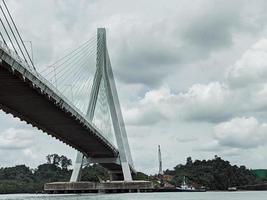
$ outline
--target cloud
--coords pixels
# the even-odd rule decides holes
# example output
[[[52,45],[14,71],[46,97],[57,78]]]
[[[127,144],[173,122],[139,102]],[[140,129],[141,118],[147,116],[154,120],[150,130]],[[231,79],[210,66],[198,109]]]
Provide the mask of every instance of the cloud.
[[[8,128],[10,129],[7,129],[0,134],[0,149],[5,150],[17,150],[24,149],[28,148],[33,145],[33,135],[31,131],[30,130],[20,129]]]
[[[193,148],[193,151],[206,153],[210,153],[220,155],[224,157],[228,157],[238,163],[238,160],[242,159],[243,160],[250,159],[254,160],[249,156],[255,154],[255,152],[259,152],[266,148],[267,138],[267,123],[261,123],[254,117],[236,117],[226,121],[218,124],[214,126],[212,135],[214,136],[207,141],[204,140],[200,145]]]
[[[241,58],[233,65],[228,68],[226,74],[226,78],[232,87],[243,87],[250,86],[253,84],[258,84],[266,81],[267,75],[267,38],[262,38],[264,39],[261,39],[257,42],[243,54]]]
[[[182,1],[180,6],[176,6],[175,14],[166,15],[166,13],[162,14],[162,8],[159,3],[154,5],[155,9],[146,14],[134,11],[132,12],[112,15],[106,22],[110,27],[109,36],[109,41],[116,41],[116,43],[110,43],[112,48],[110,50],[114,68],[118,78],[125,83],[142,83],[150,87],[157,87],[163,83],[165,79],[173,73],[178,73],[181,69],[185,68],[187,63],[192,63],[209,58],[211,54],[217,53],[217,51],[231,48],[234,44],[236,35],[243,31],[245,32],[251,29],[247,28],[246,31],[242,27],[247,26],[242,20],[246,15],[242,13],[244,5],[241,1],[235,2],[210,2],[196,1],[194,6],[188,6],[188,2]],[[167,12],[173,8],[169,8],[163,11]]]
[[[176,138],[177,141],[181,143],[189,143],[193,142],[198,141],[198,138]]]
[[[173,22],[165,18],[164,19],[152,20],[144,16],[130,15],[113,15],[107,24],[112,24],[112,29],[109,29],[109,41],[115,40],[117,41],[116,45],[111,45],[110,51],[115,73],[119,79],[126,83],[141,83],[150,86],[158,86],[162,81],[170,72],[180,67],[176,64],[179,62],[178,44],[171,34],[170,26],[166,26],[166,23],[169,24]],[[162,27],[165,27],[163,31]]]
[[[27,148],[22,151],[25,156],[31,159],[35,159],[39,156],[35,154],[32,149],[28,148]]]
[[[231,92],[226,85],[218,82],[212,82],[208,84],[196,84],[189,88],[186,93],[181,93],[179,96],[181,110],[181,114],[188,120],[207,121],[216,121],[226,117],[230,114],[227,108],[232,107],[229,104],[231,96]]]
[[[137,0],[132,2],[120,0],[108,1],[95,0],[41,1],[30,0],[25,2],[10,0],[10,7],[24,40],[31,40],[33,44],[35,62],[38,69],[61,57],[91,37],[96,31],[96,27],[106,27],[109,51],[123,111],[133,153],[141,170],[155,169],[157,164],[156,159],[156,147],[160,142],[163,152],[169,157],[164,160],[166,166],[173,166],[190,155],[201,159],[220,152],[226,155],[242,155],[237,162],[247,157],[246,146],[240,147],[232,147],[224,140],[214,134],[213,126],[246,116],[253,116],[258,122],[258,127],[262,127],[267,118],[266,110],[267,106],[266,65],[266,2],[261,0],[248,2],[240,0],[232,1],[205,1],[171,0],[167,3],[163,0],[157,2]],[[63,144],[43,134],[37,134],[33,145],[28,138],[16,142],[21,147],[16,147],[15,140],[20,137],[18,133],[12,140],[0,135],[1,143],[4,148],[13,147],[19,148],[15,154],[13,149],[2,151],[1,157],[5,156],[6,152],[13,152],[11,157],[1,159],[1,164],[24,163],[30,158],[29,164],[34,165],[40,164],[48,153],[62,153],[75,156],[75,151]],[[4,120],[7,116],[2,114],[0,130],[4,133],[10,126],[19,131],[24,128],[18,120]],[[247,148],[253,149],[253,159],[245,161],[251,166],[255,166],[255,156],[267,150],[263,145],[256,146],[257,140],[252,146]],[[196,151],[192,150],[192,146],[198,146],[208,142],[206,149]],[[85,93],[76,98],[85,99],[89,95]],[[222,138],[231,138],[224,133]],[[267,165],[263,158],[262,167]],[[225,76],[225,70],[230,65]],[[143,152],[150,152],[146,156]]]
[[[197,14],[193,14],[193,17],[189,17],[187,25],[183,34],[183,38],[184,38],[186,42],[185,47],[188,46],[196,51],[196,56],[207,56],[213,51],[217,49],[228,48],[233,44],[233,35],[235,31],[238,31],[238,29],[241,25],[241,19],[240,14],[242,11],[242,5],[234,3],[222,2],[212,2],[207,3],[201,3],[206,8],[199,10]]]
[[[136,125],[147,125],[156,123],[169,117],[168,115],[171,111],[170,110],[173,104],[171,103],[173,95],[170,92],[169,88],[162,87],[157,90],[154,90],[146,92],[145,96],[137,102],[137,106],[134,106],[133,108],[126,110],[125,111],[126,122],[129,124]]]
[[[156,90],[152,90],[147,92],[144,97],[137,102],[137,106],[133,108],[126,111],[127,122],[130,124],[144,124],[148,125],[151,124],[156,123],[162,120],[167,120],[180,119],[192,121],[210,121],[212,122],[224,119],[224,118],[230,114],[226,110],[231,106],[229,104],[231,96],[231,92],[228,90],[227,86],[218,82],[212,82],[206,85],[204,84],[196,84],[189,88],[188,91],[175,94],[167,87],[162,87]]]
[[[265,123],[259,123],[257,119],[253,117],[245,118],[247,117],[244,117],[240,118],[234,118],[229,121],[221,123],[215,126],[214,130],[214,134],[215,138],[218,142],[218,144],[224,146],[228,147],[244,149],[251,148],[255,148],[266,143],[267,141],[267,124]]]
[[[262,84],[260,88],[257,90],[256,90],[254,95],[252,96],[254,97],[253,100],[253,104],[257,105],[256,106],[257,111],[261,112],[265,112],[267,108],[267,83],[263,83],[265,84]]]
[[[219,144],[218,140],[212,140],[209,142],[207,142],[195,147],[193,147],[193,151],[199,152],[198,151],[211,153],[213,154],[230,157],[234,156],[238,156],[243,153],[242,152],[243,149],[237,148],[235,147],[223,146]]]

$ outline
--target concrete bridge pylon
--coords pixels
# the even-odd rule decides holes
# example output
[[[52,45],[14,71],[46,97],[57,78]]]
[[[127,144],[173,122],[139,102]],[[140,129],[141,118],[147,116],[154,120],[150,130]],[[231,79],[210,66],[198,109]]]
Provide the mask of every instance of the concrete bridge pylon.
[[[111,117],[112,124],[116,142],[119,154],[117,158],[95,158],[84,155],[78,151],[77,154],[72,175],[70,181],[71,182],[77,182],[81,180],[81,171],[83,166],[92,163],[98,163],[104,166],[106,165],[113,164],[119,166],[120,170],[116,169],[110,171],[112,181],[113,180],[117,180],[132,181],[132,172],[134,172],[134,167],[129,145],[124,122],[121,110],[113,73],[109,56],[107,48],[106,39],[106,32],[105,28],[98,28],[97,33],[97,48],[96,69],[92,89],[90,95],[89,106],[86,114],[86,118],[91,122],[92,122],[94,118],[97,101],[100,89],[100,84],[103,83],[104,85],[104,90],[106,94],[109,110]],[[122,174],[122,177],[119,176]]]

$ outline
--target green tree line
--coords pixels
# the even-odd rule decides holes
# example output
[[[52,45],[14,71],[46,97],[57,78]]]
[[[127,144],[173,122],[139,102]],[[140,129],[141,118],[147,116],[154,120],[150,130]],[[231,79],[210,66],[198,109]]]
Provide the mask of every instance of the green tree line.
[[[61,181],[69,181],[71,176],[72,170],[68,169],[71,165],[71,160],[63,155],[51,154],[46,157],[47,162],[38,166],[36,169],[32,169],[24,165],[19,165],[12,167],[5,167],[0,168],[0,194],[15,193],[34,193],[43,191],[43,187],[45,183]],[[98,182],[101,180],[107,180],[109,177],[108,173],[102,166],[96,164],[84,168],[82,174],[82,180],[87,181],[91,181]]]
[[[170,182],[174,185],[179,186],[182,182],[184,175],[188,183],[192,185],[204,186],[208,189],[213,190],[226,190],[230,187],[242,186],[247,185],[251,185],[263,183],[253,172],[253,171],[248,169],[244,166],[231,165],[229,161],[224,161],[221,157],[215,156],[214,159],[208,160],[198,160],[192,161],[192,158],[190,157],[187,158],[186,164],[182,165],[182,164],[175,166],[173,170],[166,170],[164,174],[170,175],[173,177]]]
[[[187,158],[186,164],[180,164],[176,166],[171,170],[164,171],[164,175],[169,177],[167,181],[174,186],[179,186],[185,176],[188,184],[196,186],[204,186],[208,189],[213,190],[226,190],[229,188],[227,187],[250,185],[262,183],[266,180],[258,177],[256,172],[248,169],[244,166],[231,165],[229,161],[226,161],[216,155],[212,160],[197,160],[193,161],[191,157]],[[47,162],[38,166],[36,169],[32,169],[24,165],[19,165],[12,167],[5,167],[0,168],[0,194],[13,193],[29,193],[42,192],[44,184],[51,182],[69,181],[72,171],[69,167],[72,165],[71,160],[63,155],[51,154],[46,157]],[[97,182],[104,181],[109,179],[109,175],[107,170],[97,164],[93,164],[83,168],[82,175],[82,181],[88,181]],[[157,175],[151,175],[149,176],[141,172],[139,172],[133,176],[135,180],[150,180],[156,184],[158,181]]]

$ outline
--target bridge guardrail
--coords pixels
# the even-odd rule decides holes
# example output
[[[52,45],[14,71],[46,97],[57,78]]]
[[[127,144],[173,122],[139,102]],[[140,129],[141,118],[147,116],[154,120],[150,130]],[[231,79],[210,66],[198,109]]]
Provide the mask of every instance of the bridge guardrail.
[[[109,139],[102,135],[100,130],[93,124],[87,120],[86,116],[67,98],[66,98],[64,94],[57,89],[53,84],[46,79],[38,72],[31,67],[30,67],[28,63],[27,63],[17,54],[1,41],[0,42],[0,48],[6,53],[10,56],[16,61],[34,77],[44,84],[47,87],[57,96],[73,110],[75,114],[75,117],[78,118],[82,117],[82,122],[83,120],[86,121],[91,127],[91,128],[95,129],[98,137],[99,137],[110,147],[116,151],[118,150],[115,148],[113,143]]]

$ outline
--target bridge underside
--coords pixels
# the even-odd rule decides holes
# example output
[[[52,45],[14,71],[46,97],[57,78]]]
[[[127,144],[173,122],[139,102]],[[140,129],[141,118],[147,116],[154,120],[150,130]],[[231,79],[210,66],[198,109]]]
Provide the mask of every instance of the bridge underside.
[[[16,68],[20,65],[8,55],[4,51],[0,50],[0,56],[1,60],[0,67],[0,107],[3,111],[21,119],[65,143],[78,150],[88,157],[95,158],[116,158],[118,154],[117,150],[108,144],[99,135],[96,129],[78,116],[70,110],[63,106],[62,99],[59,103],[52,95],[51,97],[47,91],[50,88],[41,88],[35,84],[34,80],[31,80]],[[120,166],[113,164],[105,164],[107,168],[119,170]]]

